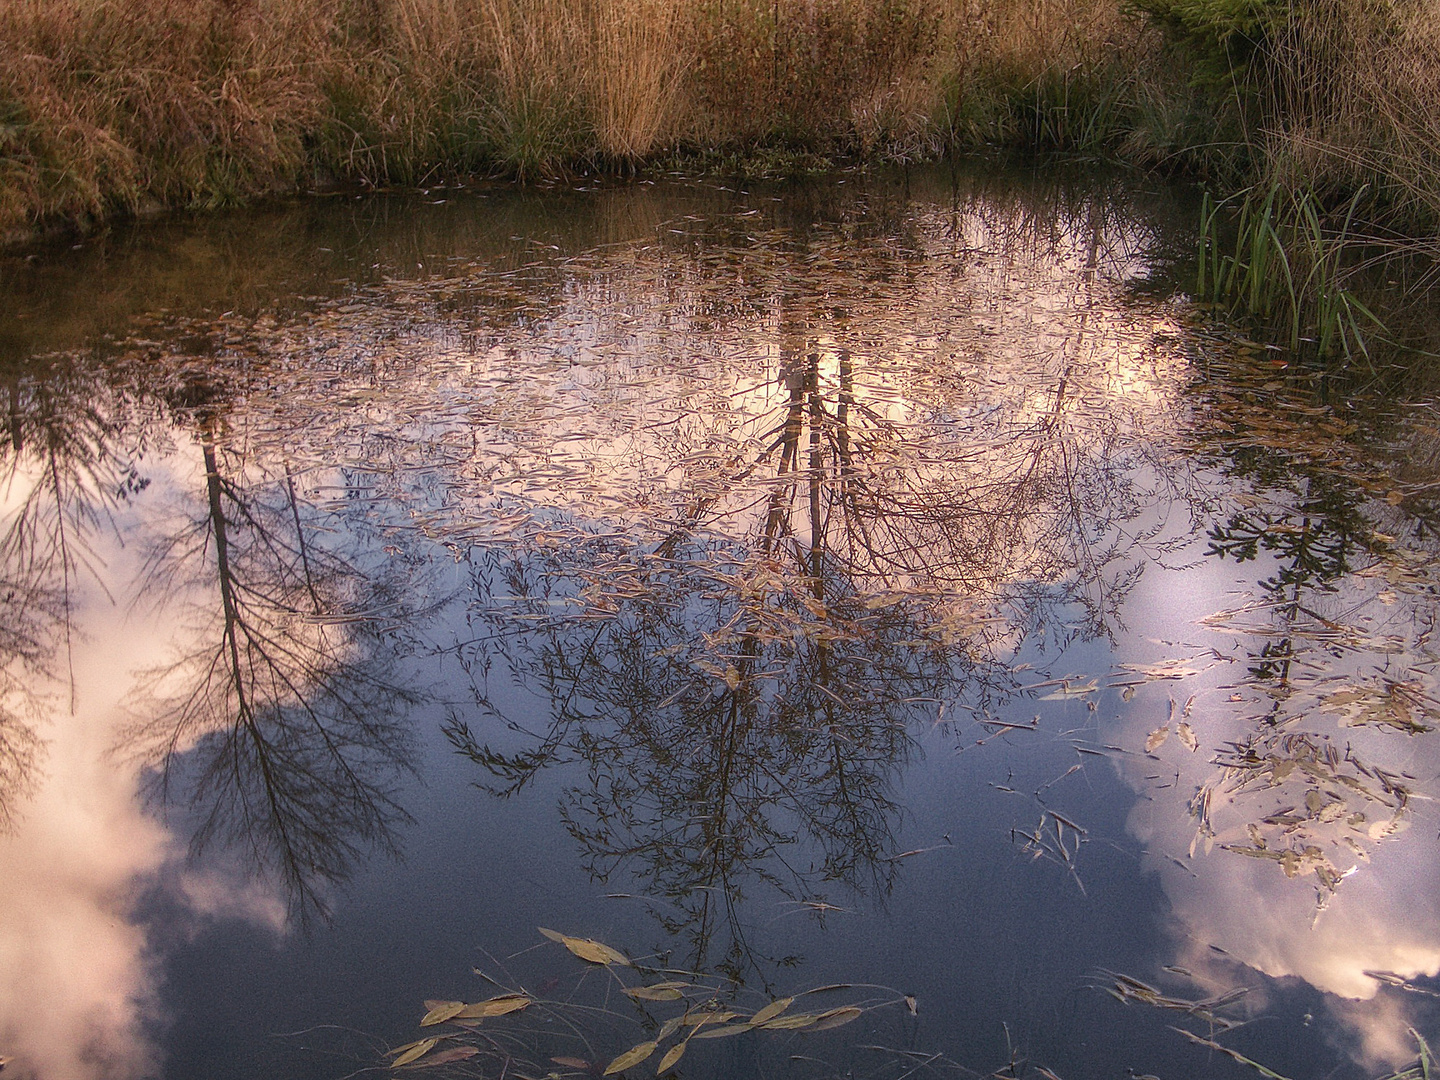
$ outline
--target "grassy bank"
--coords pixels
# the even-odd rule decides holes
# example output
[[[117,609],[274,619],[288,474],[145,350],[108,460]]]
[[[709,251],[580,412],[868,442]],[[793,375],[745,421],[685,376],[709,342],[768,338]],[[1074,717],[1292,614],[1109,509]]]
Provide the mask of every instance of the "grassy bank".
[[[576,169],[629,169],[667,155],[745,161],[933,157],[949,149],[1003,148],[1105,154],[1168,170],[1200,173],[1232,188],[1261,179],[1339,206],[1364,191],[1363,215],[1426,232],[1440,217],[1440,9],[1425,0],[6,0],[0,7],[0,235],[47,220],[79,224],[154,207],[221,205],[334,179],[412,185],[479,171],[533,178]]]

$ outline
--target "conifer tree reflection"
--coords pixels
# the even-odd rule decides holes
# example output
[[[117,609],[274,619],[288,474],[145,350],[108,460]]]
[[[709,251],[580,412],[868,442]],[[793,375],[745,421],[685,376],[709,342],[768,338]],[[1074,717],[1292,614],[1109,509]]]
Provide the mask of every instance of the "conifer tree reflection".
[[[1261,691],[1262,711],[1247,718],[1243,735],[1220,749],[1215,776],[1201,786],[1189,808],[1196,822],[1196,846],[1216,844],[1251,858],[1274,861],[1287,877],[1315,881],[1318,908],[1325,908],[1342,881],[1342,866],[1368,860],[1371,845],[1405,828],[1415,786],[1384,742],[1352,729],[1419,735],[1440,723],[1440,702],[1433,693],[1434,680],[1415,668],[1414,646],[1429,635],[1434,615],[1423,602],[1408,619],[1394,596],[1395,615],[1382,635],[1367,625],[1365,588],[1352,578],[1362,564],[1383,568],[1392,552],[1365,507],[1359,472],[1297,463],[1290,454],[1262,448],[1241,448],[1232,457],[1231,472],[1259,481],[1264,492],[1211,528],[1209,554],[1243,563],[1270,557],[1272,570],[1257,582],[1258,598],[1238,611],[1218,614],[1214,624],[1234,628],[1259,643],[1249,649],[1248,681]],[[1328,446],[1319,459],[1344,460],[1343,442],[1321,433]],[[1330,732],[1336,720],[1352,730],[1341,743]],[[1276,803],[1290,803],[1279,813],[1272,812]]]
[[[129,743],[154,765],[153,794],[163,803],[180,802],[194,817],[192,853],[217,844],[242,848],[256,873],[277,876],[298,915],[326,914],[325,888],[344,881],[369,849],[395,852],[395,826],[408,819],[396,796],[400,779],[411,768],[412,740],[404,722],[411,695],[397,683],[388,633],[407,615],[398,571],[367,567],[338,546],[356,538],[324,539],[318,512],[301,498],[295,478],[286,470],[265,470],[226,448],[222,422],[208,417],[199,422],[198,442],[204,466],[204,497],[195,514],[150,557],[150,581],[174,603],[185,605],[181,620],[193,644],[171,663],[152,672],[143,718],[129,731]]]

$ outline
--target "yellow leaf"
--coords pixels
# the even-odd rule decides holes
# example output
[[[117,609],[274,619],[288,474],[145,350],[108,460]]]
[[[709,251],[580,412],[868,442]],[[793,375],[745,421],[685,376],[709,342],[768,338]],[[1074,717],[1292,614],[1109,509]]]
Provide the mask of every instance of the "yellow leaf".
[[[793,1030],[807,1027],[815,1023],[820,1018],[819,1014],[799,1014],[787,1016],[781,1016],[766,1022],[761,1026],[767,1030]]]
[[[1198,749],[1198,739],[1189,724],[1182,721],[1178,726],[1177,733],[1179,738],[1182,743],[1189,751],[1194,752]]]
[[[427,1012],[420,1022],[420,1026],[431,1026],[442,1023],[455,1017],[467,1006],[464,1002],[454,1001],[449,1001],[438,1003]]]
[[[1145,752],[1151,753],[1164,743],[1170,734],[1170,730],[1168,724],[1149,733],[1145,745]]]
[[[505,1015],[526,1008],[533,1000],[524,994],[506,994],[489,999],[483,1002],[467,1005],[454,1015],[456,1019],[474,1019]]]
[[[439,1037],[429,1037],[410,1044],[403,1048],[393,1063],[391,1067],[400,1067],[418,1059],[434,1047],[439,1041]]]
[[[680,990],[672,986],[657,985],[655,986],[641,986],[624,989],[624,993],[638,1000],[657,1001],[671,1001],[681,999],[683,995]]]
[[[759,1025],[777,1016],[793,1003],[794,997],[787,997],[772,1002],[755,1013],[750,1023]]]
[[[582,939],[563,934],[540,926],[539,931],[548,938],[562,944],[573,954],[589,962],[602,965],[617,964],[629,966],[630,962],[623,954],[612,948],[592,939]]]
[[[816,1031],[830,1029],[840,1026],[860,1017],[863,1011],[859,1007],[848,1006],[830,1010],[820,1015],[810,1029]]]
[[[690,1037],[697,1039],[722,1038],[745,1031],[753,1030],[755,1025],[748,1023],[731,1024],[708,1028],[702,1031],[697,1031]]]
[[[621,1072],[645,1060],[654,1052],[658,1044],[654,1041],[647,1041],[638,1045],[616,1057],[606,1068],[603,1075],[608,1076]]]
[[[663,1056],[657,1068],[657,1076],[672,1068],[682,1057],[688,1045],[688,1039],[675,1045]]]
[[[481,1053],[477,1046],[455,1046],[431,1055],[416,1064],[408,1067],[416,1069],[433,1067],[467,1059]]]

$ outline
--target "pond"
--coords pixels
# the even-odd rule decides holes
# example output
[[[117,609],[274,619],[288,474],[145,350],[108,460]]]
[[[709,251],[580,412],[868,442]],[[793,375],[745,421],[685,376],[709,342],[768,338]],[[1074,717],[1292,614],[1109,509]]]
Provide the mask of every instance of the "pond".
[[[1377,1077],[1415,1068],[1440,1031],[1439,699],[1436,693],[1440,410],[1422,372],[1326,373],[1219,326],[1177,289],[1193,246],[1194,200],[1122,179],[955,169],[845,175],[781,188],[686,180],[521,190],[497,185],[323,198],[121,231],[0,263],[4,486],[0,747],[0,1049],[7,1077],[332,1080],[361,1075],[784,1077]]]

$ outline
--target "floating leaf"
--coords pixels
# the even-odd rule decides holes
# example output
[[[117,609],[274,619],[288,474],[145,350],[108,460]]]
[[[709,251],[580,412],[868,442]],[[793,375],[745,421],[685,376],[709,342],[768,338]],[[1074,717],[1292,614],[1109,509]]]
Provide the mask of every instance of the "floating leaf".
[[[631,965],[629,959],[616,950],[595,940],[572,937],[540,926],[539,931],[550,939],[562,944],[573,954],[588,962],[602,965],[617,964],[627,966]]]
[[[482,1002],[468,1005],[453,1015],[458,1019],[475,1019],[505,1015],[526,1008],[533,1000],[525,994],[504,994]]]
[[[603,1075],[607,1076],[622,1072],[647,1059],[659,1045],[656,1041],[648,1041],[639,1044],[615,1058],[604,1071]]]
[[[688,1045],[688,1039],[672,1046],[662,1058],[657,1067],[657,1076],[672,1068],[681,1059]]]
[[[1099,685],[1094,681],[1078,686],[1071,686],[1067,681],[1058,689],[1037,699],[1045,701],[1070,699],[1084,697],[1097,691]]]
[[[779,1015],[793,1003],[794,997],[787,997],[774,1001],[757,1011],[751,1019],[750,1023],[757,1025],[761,1024]]]
[[[1189,751],[1194,752],[1198,749],[1198,739],[1193,730],[1188,723],[1182,721],[1178,726],[1177,734],[1181,742]]]
[[[570,1068],[590,1071],[592,1067],[590,1062],[576,1057],[564,1056],[557,1056],[550,1059],[554,1063]]]
[[[391,1066],[398,1068],[418,1059],[431,1050],[439,1041],[439,1037],[429,1037],[406,1045],[398,1050],[398,1055]]]
[[[656,1042],[662,1042],[675,1033],[685,1023],[685,1016],[678,1016],[672,1017],[663,1024],[656,1036]]]
[[[808,1027],[817,1022],[822,1014],[797,1014],[788,1016],[781,1016],[771,1020],[760,1026],[767,1030],[794,1030]]]
[[[667,985],[661,984],[652,986],[639,986],[625,989],[624,993],[638,1000],[655,1001],[670,1001],[682,999],[683,995],[679,988]]]
[[[466,1003],[459,1001],[438,1002],[427,1012],[420,1022],[420,1026],[432,1026],[450,1020],[462,1012],[466,1007]]]
[[[810,1030],[817,1031],[838,1027],[860,1017],[864,1013],[859,1007],[847,1006],[827,1011],[819,1015],[814,1024],[810,1026]]]
[[[447,1064],[466,1059],[477,1055],[481,1052],[477,1046],[455,1046],[431,1055],[409,1067],[415,1069],[432,1067]]]
[[[1165,742],[1171,732],[1168,724],[1150,732],[1145,743],[1145,751],[1149,753],[1154,751]]]
[[[727,1037],[745,1031],[752,1030],[757,1026],[748,1022],[743,1023],[723,1025],[696,1032],[690,1037],[696,1039],[706,1039]]]

